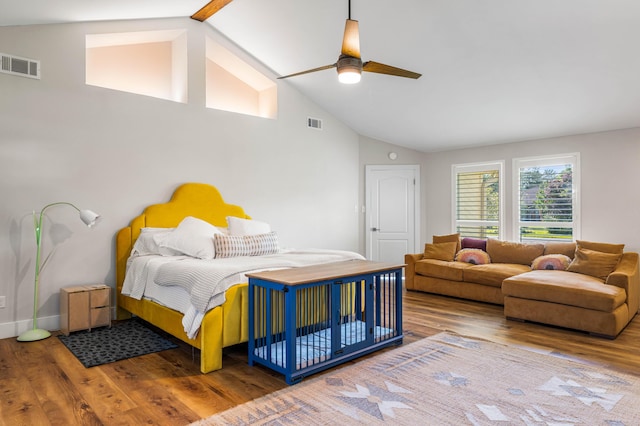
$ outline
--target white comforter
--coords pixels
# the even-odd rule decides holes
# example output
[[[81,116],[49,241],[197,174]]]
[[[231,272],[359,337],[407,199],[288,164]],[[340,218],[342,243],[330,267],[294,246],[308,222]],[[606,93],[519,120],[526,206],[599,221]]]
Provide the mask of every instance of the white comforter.
[[[318,250],[288,250],[277,254],[262,256],[226,258],[209,260],[202,260],[184,256],[167,257],[163,256],[142,256],[130,258],[122,290],[123,294],[139,300],[146,295],[147,289],[155,284],[163,287],[178,286],[184,289],[189,295],[189,306],[184,311],[183,324],[185,331],[190,338],[194,338],[197,334],[204,314],[211,308],[221,305],[225,300],[225,291],[231,286],[241,282],[246,282],[245,274],[258,271],[297,267],[355,259],[364,259],[360,254],[346,251],[316,249]]]

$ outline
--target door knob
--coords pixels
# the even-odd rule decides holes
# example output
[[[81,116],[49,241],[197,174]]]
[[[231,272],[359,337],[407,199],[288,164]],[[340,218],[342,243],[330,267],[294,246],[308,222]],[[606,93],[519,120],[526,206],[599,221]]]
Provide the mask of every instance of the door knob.
[[[373,227],[372,226],[371,231],[375,232],[380,230],[379,228]]]

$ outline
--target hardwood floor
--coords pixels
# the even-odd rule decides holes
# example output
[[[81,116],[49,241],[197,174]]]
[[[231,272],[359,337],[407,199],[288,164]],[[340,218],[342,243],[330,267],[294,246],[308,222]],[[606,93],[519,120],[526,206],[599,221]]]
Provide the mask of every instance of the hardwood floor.
[[[184,425],[283,388],[287,386],[282,376],[262,367],[247,366],[246,344],[225,351],[224,369],[204,375],[199,373],[197,355],[184,345],[179,348],[88,369],[84,368],[57,338],[53,337],[39,342],[21,343],[14,338],[0,340],[0,424],[7,425]],[[559,353],[564,356],[606,366],[615,370],[640,375],[640,320],[637,316],[616,340],[608,340],[573,331],[536,324],[508,321],[503,316],[503,307],[408,291],[404,298],[404,328],[406,344],[445,330],[515,346],[526,346]]]

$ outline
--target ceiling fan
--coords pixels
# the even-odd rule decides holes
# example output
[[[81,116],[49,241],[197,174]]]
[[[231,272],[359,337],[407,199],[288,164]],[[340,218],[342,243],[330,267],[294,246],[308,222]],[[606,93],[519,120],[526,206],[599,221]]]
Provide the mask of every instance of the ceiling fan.
[[[384,64],[372,61],[362,62],[360,53],[359,32],[358,20],[351,20],[351,1],[349,0],[348,4],[349,10],[349,14],[346,22],[342,45],[341,53],[336,63],[280,77],[278,79],[283,79],[333,68],[337,68],[339,82],[347,84],[359,83],[362,71],[416,79],[420,78],[421,74]]]

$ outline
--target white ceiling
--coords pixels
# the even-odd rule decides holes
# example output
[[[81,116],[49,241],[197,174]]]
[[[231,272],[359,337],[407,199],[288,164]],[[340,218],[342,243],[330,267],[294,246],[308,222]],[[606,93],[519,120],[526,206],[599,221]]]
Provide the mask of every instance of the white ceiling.
[[[419,80],[364,73],[360,84],[349,86],[338,84],[335,70],[328,70],[284,80],[308,96],[362,135],[424,151],[432,151],[627,128],[640,126],[640,0],[370,0],[352,0],[351,18],[359,21],[362,58],[422,73]],[[339,55],[344,24],[348,13],[347,0],[234,0],[205,23],[213,26],[280,76],[334,63]],[[0,0],[0,25],[15,25],[100,20],[190,16],[209,0]]]

